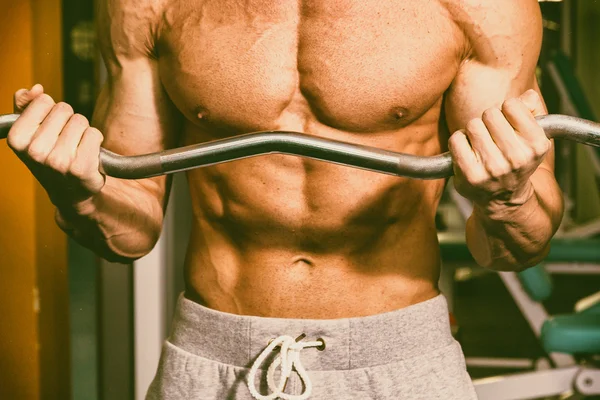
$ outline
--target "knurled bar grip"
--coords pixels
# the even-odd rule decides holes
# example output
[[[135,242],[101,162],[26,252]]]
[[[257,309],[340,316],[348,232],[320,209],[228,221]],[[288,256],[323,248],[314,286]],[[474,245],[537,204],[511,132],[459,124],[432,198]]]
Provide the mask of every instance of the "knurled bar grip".
[[[373,171],[399,176],[421,179],[436,179],[451,176],[453,172],[451,155],[447,152],[436,156],[425,157],[389,151],[372,147],[321,138],[297,132],[279,131],[267,131],[245,134],[233,137],[144,155],[122,156],[101,148],[100,159],[100,171],[110,176],[125,179],[139,179],[183,171],[250,157],[272,153],[295,155]],[[555,114],[536,117],[539,124],[544,130],[548,138],[566,139],[600,148],[600,124],[580,118]],[[0,139],[5,138],[19,114],[0,115]]]

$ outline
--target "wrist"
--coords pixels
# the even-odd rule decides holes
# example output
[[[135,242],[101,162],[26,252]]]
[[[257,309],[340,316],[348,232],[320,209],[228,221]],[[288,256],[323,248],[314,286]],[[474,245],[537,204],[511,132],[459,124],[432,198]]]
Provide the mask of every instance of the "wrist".
[[[506,220],[512,218],[515,213],[520,213],[536,200],[535,191],[534,187],[529,180],[526,184],[520,189],[504,195],[493,197],[484,202],[474,202],[474,208],[478,211],[480,215],[488,217],[493,220]]]
[[[57,210],[57,214],[59,214],[63,220],[68,220],[80,217],[89,217],[95,213],[97,209],[97,202],[99,193],[89,197],[75,201],[57,201],[53,202]]]

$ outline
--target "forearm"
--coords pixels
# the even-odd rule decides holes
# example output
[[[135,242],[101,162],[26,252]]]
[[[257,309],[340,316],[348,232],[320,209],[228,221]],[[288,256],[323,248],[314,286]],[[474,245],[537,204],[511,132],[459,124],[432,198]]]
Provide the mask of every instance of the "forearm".
[[[533,183],[533,193],[523,204],[501,207],[497,210],[475,206],[473,213],[467,222],[466,233],[467,244],[473,256],[479,265],[495,270],[519,271],[535,265],[544,259],[548,252],[550,240],[558,228],[562,217],[563,204],[561,193],[550,171],[540,170]]]
[[[154,246],[159,237],[162,225],[163,211],[161,202],[142,185],[135,181],[125,181],[107,177],[106,183],[101,192],[87,201],[75,205],[57,204],[56,221],[59,227],[78,242],[93,251],[101,257],[111,261],[126,263],[141,257],[148,253]]]

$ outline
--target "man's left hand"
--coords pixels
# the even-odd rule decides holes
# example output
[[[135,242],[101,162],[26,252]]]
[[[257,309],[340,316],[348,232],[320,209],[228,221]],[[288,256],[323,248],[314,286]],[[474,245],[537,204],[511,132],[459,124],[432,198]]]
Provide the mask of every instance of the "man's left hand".
[[[454,185],[459,193],[474,202],[476,206],[489,213],[501,213],[509,208],[523,204],[535,193],[530,178],[551,148],[551,142],[536,121],[535,116],[545,114],[545,109],[541,98],[535,90],[529,90],[519,97],[506,100],[500,108],[490,108],[484,111],[481,118],[475,118],[468,122],[465,129],[456,132],[449,138],[449,148],[454,161]]]

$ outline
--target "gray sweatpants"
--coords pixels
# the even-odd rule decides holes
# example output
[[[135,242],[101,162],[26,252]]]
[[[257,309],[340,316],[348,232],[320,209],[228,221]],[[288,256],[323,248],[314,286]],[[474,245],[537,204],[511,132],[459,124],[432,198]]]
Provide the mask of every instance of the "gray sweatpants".
[[[158,372],[148,391],[147,399],[220,399],[253,399],[249,387],[249,378],[253,374],[253,386],[262,399],[351,399],[468,400],[477,398],[466,368],[461,347],[451,336],[446,299],[441,295],[430,300],[395,311],[366,317],[330,320],[286,319],[240,316],[211,310],[180,296],[175,314],[172,334],[164,344]],[[296,339],[302,334],[306,335],[299,343],[314,342],[310,347],[293,349],[295,340],[286,343],[293,347],[282,346],[263,352],[272,340],[284,335]],[[290,360],[296,360],[284,390],[276,392],[283,387],[282,370],[291,364]],[[266,358],[255,373],[250,372],[257,358]],[[266,381],[270,365],[273,372],[270,389]],[[317,339],[323,339],[325,350],[316,348]],[[310,387],[310,396],[306,397],[306,391]]]

